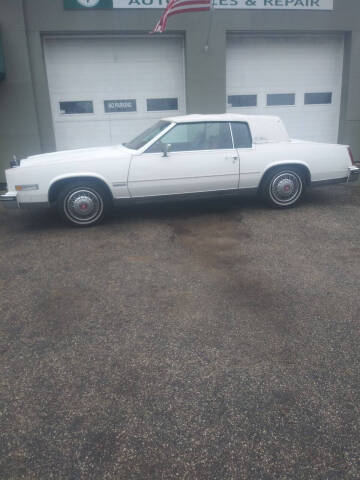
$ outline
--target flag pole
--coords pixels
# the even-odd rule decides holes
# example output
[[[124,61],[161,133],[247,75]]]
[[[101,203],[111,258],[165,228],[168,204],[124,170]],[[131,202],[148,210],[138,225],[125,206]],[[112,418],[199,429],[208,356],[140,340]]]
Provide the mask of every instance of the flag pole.
[[[208,30],[206,40],[206,42],[204,46],[204,50],[205,54],[208,50],[209,48],[209,43],[212,26],[213,20],[214,4],[215,0],[210,0],[210,13]]]

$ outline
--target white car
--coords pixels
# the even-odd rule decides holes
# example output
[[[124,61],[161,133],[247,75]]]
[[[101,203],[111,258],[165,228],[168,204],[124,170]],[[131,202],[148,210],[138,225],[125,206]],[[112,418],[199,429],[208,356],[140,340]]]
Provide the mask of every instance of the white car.
[[[18,162],[14,161],[11,169],[6,170],[8,192],[0,197],[0,201],[9,207],[24,207],[56,204],[61,216],[75,226],[88,226],[100,222],[114,203],[189,197],[193,196],[236,195],[243,191],[252,190],[261,194],[266,201],[277,207],[287,207],[296,203],[307,186],[352,181],[358,178],[360,170],[354,164],[350,148],[342,145],[317,143],[290,139],[282,122],[278,117],[222,114],[218,115],[191,115],[166,118],[158,122],[127,144],[104,147],[64,151],[31,156]]]

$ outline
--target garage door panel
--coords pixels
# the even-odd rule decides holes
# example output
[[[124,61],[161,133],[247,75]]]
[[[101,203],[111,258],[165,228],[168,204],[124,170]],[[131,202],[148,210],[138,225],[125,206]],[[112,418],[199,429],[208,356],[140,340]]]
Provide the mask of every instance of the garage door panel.
[[[54,64],[51,68],[52,91],[57,92],[61,92],[74,91],[93,90],[97,91],[101,88],[118,90],[119,88],[138,93],[138,88],[142,88],[142,92],[148,86],[150,82],[157,82],[150,88],[159,90],[161,92],[164,87],[173,91],[178,91],[179,82],[174,83],[174,78],[182,79],[183,71],[180,64],[171,63],[163,65],[152,62],[147,63],[141,62],[126,66],[124,64],[112,63],[98,64],[94,62],[87,62],[80,65],[75,63],[61,64]],[[161,72],[161,77],[159,74],[159,69]]]
[[[321,85],[329,83],[329,78],[332,78],[331,85],[333,85],[333,80],[338,78],[339,72],[339,62],[326,62],[320,58],[318,60],[310,62],[307,59],[296,61],[292,58],[288,58],[284,57],[281,61],[263,59],[258,55],[256,63],[252,60],[248,61],[246,57],[237,57],[228,59],[236,64],[229,66],[228,72],[231,76],[230,83],[241,87],[244,81],[248,82],[252,81],[252,85],[265,86],[279,86],[279,73],[283,72],[286,77],[287,84],[295,86],[292,88],[306,84],[311,85]],[[256,77],[254,74],[255,70],[257,73]],[[316,74],[315,79],[312,72]]]
[[[100,67],[91,74],[91,80],[88,71],[92,71],[94,65],[88,64],[84,64],[81,70],[78,66],[68,65],[66,69],[59,67],[52,69],[52,73],[56,79],[52,86],[52,93],[58,93],[67,94],[71,92],[117,92],[121,91],[122,95],[138,95],[144,91],[153,92],[157,92],[164,96],[163,94],[170,95],[179,94],[179,89],[182,85],[166,79],[166,77],[181,76],[182,72],[178,68],[170,70],[162,69],[165,80],[159,79],[158,72],[150,72],[143,66],[137,70],[124,72],[124,66],[117,71],[108,66]],[[155,84],[151,85],[152,81]]]
[[[241,36],[232,35],[228,37],[227,54],[227,95],[257,95],[257,107],[238,107],[228,104],[227,110],[232,112],[277,115],[285,122],[291,136],[312,140],[336,142],[338,134],[343,57],[343,35],[299,36],[295,35],[281,36]],[[267,94],[295,94],[295,105],[267,106]],[[331,93],[331,103],[324,105],[305,105],[304,97],[306,93],[327,92]]]
[[[110,135],[109,122],[103,121],[98,121],[94,122],[93,120],[79,121],[75,120],[71,122],[57,122],[57,150],[63,150],[76,148],[102,146],[110,144]]]
[[[68,64],[72,63],[76,65],[88,63],[88,59],[91,57],[94,63],[110,63],[114,61],[114,57],[113,46],[111,40],[102,38],[100,44],[97,38],[77,38],[75,42],[73,38],[67,38],[63,37],[60,41],[59,37],[46,37],[46,58],[47,64]]]
[[[51,37],[44,40],[44,47],[57,148],[70,148],[121,143],[127,141],[161,117],[185,113],[185,89],[183,53],[183,39],[177,37],[159,38],[127,37],[69,38]],[[85,100],[93,102],[93,114],[65,114],[60,112],[59,105],[61,101],[72,102]],[[177,99],[178,110],[154,111],[147,111],[147,99],[170,98]],[[136,111],[105,111],[104,101],[121,102],[126,100],[136,101]]]

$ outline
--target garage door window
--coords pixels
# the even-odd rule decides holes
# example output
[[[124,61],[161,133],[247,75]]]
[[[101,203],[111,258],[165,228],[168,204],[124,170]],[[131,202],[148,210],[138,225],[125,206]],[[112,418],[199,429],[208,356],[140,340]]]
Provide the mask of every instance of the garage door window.
[[[171,131],[167,133],[157,142],[148,149],[146,153],[158,153],[163,151],[162,145],[166,144],[171,145],[170,152],[181,151],[206,150],[223,149],[232,149],[233,147],[229,123],[223,122],[210,122],[202,123],[177,124]]]
[[[59,103],[60,109],[60,113],[63,114],[87,114],[94,113],[93,106],[93,102],[91,101],[63,101]]]
[[[147,111],[159,111],[178,110],[178,98],[158,98],[154,99],[147,99]]]
[[[316,92],[314,93],[305,93],[304,100],[305,105],[320,104],[331,104],[332,102],[332,93],[330,92]]]
[[[257,105],[257,95],[229,95],[228,98],[228,104],[232,107],[256,107]]]
[[[267,106],[284,106],[295,105],[295,94],[291,93],[292,94],[285,93],[283,94],[268,94],[267,97]]]

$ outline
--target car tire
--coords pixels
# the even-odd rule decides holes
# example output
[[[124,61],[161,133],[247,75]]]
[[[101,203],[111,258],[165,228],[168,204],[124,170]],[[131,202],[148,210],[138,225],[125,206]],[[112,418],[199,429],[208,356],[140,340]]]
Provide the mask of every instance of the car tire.
[[[262,182],[260,189],[260,193],[262,197],[270,206],[278,208],[284,208],[292,206],[299,201],[304,191],[305,186],[304,175],[300,168],[292,167],[278,167],[267,174]]]
[[[111,206],[111,199],[109,193],[100,184],[89,182],[72,182],[61,190],[57,200],[57,208],[62,219],[73,226],[80,227],[88,227],[98,224],[103,221]]]

